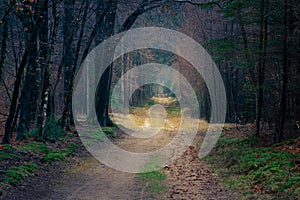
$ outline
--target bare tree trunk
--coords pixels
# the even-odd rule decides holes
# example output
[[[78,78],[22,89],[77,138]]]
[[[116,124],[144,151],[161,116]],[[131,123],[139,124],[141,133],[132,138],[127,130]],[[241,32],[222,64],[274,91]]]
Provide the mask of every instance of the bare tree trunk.
[[[283,138],[284,131],[284,127],[286,114],[286,103],[287,99],[286,94],[287,90],[288,78],[288,70],[289,66],[288,59],[287,39],[288,35],[288,26],[287,22],[288,8],[288,0],[284,0],[284,24],[283,43],[283,69],[282,88],[281,94],[280,113],[280,120],[279,129],[278,134],[279,132],[278,142],[281,142]]]
[[[33,76],[36,76],[37,68],[35,60],[36,60],[37,55],[37,37],[36,37],[32,40],[27,42],[31,42],[31,48],[28,50],[30,51],[29,56],[27,63],[26,70],[26,74],[24,84],[22,88],[20,100],[20,117],[17,129],[17,140],[22,140],[24,136],[24,134],[28,132],[32,118],[31,119],[31,114],[33,111],[32,107],[33,103],[34,94],[37,94],[36,87],[35,77]]]
[[[61,120],[61,127],[66,129],[68,131],[72,130],[71,129],[71,123],[70,118],[71,114],[70,112],[71,106],[71,102],[69,97],[68,96],[69,90],[71,90],[71,85],[72,73],[74,66],[75,68],[73,60],[75,55],[75,46],[73,38],[75,33],[74,32],[74,28],[70,28],[70,25],[75,25],[74,20],[74,14],[75,0],[65,0],[64,3],[64,19],[63,28],[64,46],[64,50],[63,67],[64,73],[63,77],[64,83],[64,109]]]
[[[260,133],[262,114],[263,108],[264,90],[265,70],[266,60],[267,42],[267,38],[268,32],[267,34],[268,26],[268,0],[262,0],[261,3],[261,7],[260,14],[261,18],[260,25],[260,31],[259,52],[259,56],[258,71],[257,69],[258,75],[257,95],[256,116],[256,137],[259,137]]]
[[[2,39],[1,43],[1,47],[0,64],[0,80],[2,80],[2,70],[4,66],[4,62],[6,58],[7,50],[7,46],[8,30],[9,30],[8,27],[9,22],[8,19],[11,8],[11,7],[8,9],[7,9],[4,15],[3,24]]]
[[[50,39],[51,43],[49,45],[48,34],[48,22],[45,21],[42,25],[41,36],[42,41],[45,49],[41,53],[42,60],[44,60],[44,64],[42,76],[42,90],[39,102],[40,102],[39,107],[37,111],[38,115],[36,125],[40,130],[40,132],[43,136],[44,129],[43,129],[45,124],[47,120],[52,120],[54,116],[54,107],[53,94],[51,80],[52,69],[51,60],[53,54],[56,41],[57,32],[59,23],[57,13],[56,2],[55,0],[52,4],[53,25],[53,29],[51,33],[51,37]],[[45,12],[43,17],[48,18],[48,12]]]
[[[43,20],[40,16],[36,16],[36,20],[29,37],[25,51],[23,55],[22,60],[19,67],[14,86],[11,104],[10,105],[9,115],[8,116],[5,127],[5,131],[2,143],[5,144],[9,144],[12,133],[12,126],[14,121],[14,117],[16,112],[19,94],[21,83],[21,82],[23,75],[27,62],[30,52],[31,47],[31,43],[35,40],[40,24]],[[43,12],[47,9],[48,1],[49,0],[44,0],[43,2],[41,1],[37,6],[39,11]]]
[[[99,123],[102,126],[113,126],[112,122],[109,117],[108,112],[109,101],[111,82],[112,76],[112,72],[113,64],[111,64],[104,72],[102,76],[98,85],[96,97],[96,112]],[[104,6],[109,8],[108,12],[103,21],[102,27],[102,31],[97,34],[99,34],[96,40],[96,45],[103,41],[105,39],[113,35],[114,33],[114,29],[115,21],[117,6],[117,2],[115,1],[108,0]]]

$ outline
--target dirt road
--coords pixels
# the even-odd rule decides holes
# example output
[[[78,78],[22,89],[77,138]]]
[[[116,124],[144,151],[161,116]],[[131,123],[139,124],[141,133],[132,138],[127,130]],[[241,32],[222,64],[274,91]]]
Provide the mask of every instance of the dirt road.
[[[64,167],[56,169],[51,174],[51,168],[41,176],[31,178],[16,189],[8,192],[2,199],[35,200],[33,199],[78,200],[142,200],[155,199],[159,200],[164,199],[188,200],[221,199],[235,199],[228,191],[224,191],[220,185],[216,180],[216,175],[211,172],[206,166],[204,162],[198,159],[197,154],[197,150],[195,146],[190,146],[181,158],[174,163],[164,168],[163,172],[167,177],[165,181],[166,189],[160,193],[153,191],[147,187],[148,183],[138,178],[138,175],[129,173],[122,172],[109,168],[102,164],[92,157],[88,153],[84,153],[75,163],[68,168]],[[165,131],[149,139],[135,139],[125,135],[116,139],[115,143],[119,146],[129,151],[142,152],[148,152],[161,147],[173,139],[172,129],[171,131]]]

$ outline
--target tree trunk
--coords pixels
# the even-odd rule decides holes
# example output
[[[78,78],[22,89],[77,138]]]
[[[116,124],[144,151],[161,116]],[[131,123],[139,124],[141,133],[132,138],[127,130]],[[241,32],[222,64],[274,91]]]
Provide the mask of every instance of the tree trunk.
[[[0,80],[2,80],[2,71],[4,66],[4,62],[6,58],[7,50],[7,46],[8,30],[9,30],[8,27],[9,22],[8,19],[9,13],[11,9],[11,6],[5,13],[4,18],[2,36],[1,48],[0,63]]]
[[[96,113],[98,121],[101,126],[113,126],[112,122],[109,117],[108,112],[109,101],[110,93],[111,82],[112,76],[112,72],[113,64],[111,64],[104,72],[98,84],[96,96]],[[109,1],[105,3],[109,5],[103,5],[109,7],[109,10],[106,15],[103,21],[101,32],[98,32],[98,36],[96,36],[96,46],[100,43],[105,39],[113,35],[114,33],[114,28],[117,6],[117,1],[113,1],[109,0]]]
[[[284,24],[283,43],[283,68],[282,87],[281,95],[280,112],[280,120],[279,129],[278,134],[279,132],[278,142],[281,142],[283,138],[284,131],[284,127],[286,114],[286,96],[288,80],[288,69],[289,65],[288,60],[287,43],[288,31],[287,17],[288,13],[288,0],[284,0]]]
[[[24,84],[22,88],[20,100],[20,117],[17,129],[17,140],[21,140],[24,138],[24,134],[28,132],[29,132],[30,125],[32,118],[31,119],[31,114],[33,111],[33,106],[34,100],[33,102],[34,94],[35,94],[39,93],[36,91],[36,85],[35,78],[37,70],[35,61],[37,56],[37,38],[36,36],[33,40],[29,41],[27,41],[31,43],[31,47],[29,50],[29,57],[27,63],[26,70],[26,74]]]
[[[267,43],[267,38],[268,32],[267,34],[268,26],[268,0],[262,0],[261,3],[261,7],[260,14],[261,18],[260,23],[260,30],[259,51],[259,56],[258,71],[257,69],[258,75],[257,95],[256,116],[256,137],[259,137],[260,133],[262,114],[263,108],[264,90],[265,70],[266,59]]]
[[[75,0],[68,0],[64,1],[64,19],[63,28],[64,46],[64,50],[63,67],[64,73],[63,77],[64,81],[64,109],[61,120],[61,127],[66,130],[69,131],[71,130],[71,111],[70,113],[71,106],[71,102],[68,94],[69,94],[70,91],[72,86],[72,74],[73,68],[75,68],[73,60],[75,55],[75,46],[73,38],[75,33],[73,28],[70,28],[70,24],[74,26],[74,12]]]
[[[19,67],[14,86],[12,98],[10,106],[9,113],[5,126],[5,130],[3,139],[2,143],[5,144],[9,144],[12,133],[12,126],[14,121],[14,117],[16,112],[19,94],[19,92],[23,75],[28,59],[29,56],[32,43],[35,39],[37,35],[37,32],[41,23],[43,19],[39,16],[34,16],[36,17],[34,26],[33,27],[31,32],[30,33],[28,41],[26,45],[25,51],[23,55],[22,60]],[[44,0],[42,3],[42,1],[38,3],[37,8],[38,10],[42,12],[46,10],[48,4],[48,0]]]

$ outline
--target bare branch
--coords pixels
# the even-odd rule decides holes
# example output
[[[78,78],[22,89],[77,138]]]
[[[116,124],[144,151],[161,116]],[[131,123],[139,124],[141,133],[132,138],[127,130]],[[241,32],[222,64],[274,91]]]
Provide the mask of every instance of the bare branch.
[[[224,9],[223,8],[219,3],[215,1],[207,2],[195,2],[191,0],[173,0],[174,2],[181,3],[189,3],[189,4],[202,6],[215,5],[219,7],[220,9]]]
[[[140,4],[134,12],[130,14],[130,15],[125,21],[122,25],[121,30],[120,28],[119,33],[127,30],[130,29],[130,28],[138,17],[144,13],[154,8],[160,7],[163,3],[167,2],[167,0],[150,0],[152,1],[145,0],[144,2]]]

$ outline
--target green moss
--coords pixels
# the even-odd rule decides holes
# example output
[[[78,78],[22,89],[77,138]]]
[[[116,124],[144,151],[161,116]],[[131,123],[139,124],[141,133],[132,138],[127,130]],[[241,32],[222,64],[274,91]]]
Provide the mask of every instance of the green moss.
[[[79,147],[76,143],[72,142],[71,142],[69,146],[69,148],[72,152],[76,152],[79,148]]]
[[[0,161],[2,161],[12,159],[20,159],[20,156],[14,153],[9,152],[2,150],[0,150]]]
[[[29,137],[33,137],[39,140],[47,140],[54,141],[64,136],[64,130],[62,129],[61,128],[57,121],[59,121],[54,117],[50,118],[52,119],[47,120],[44,127],[42,132],[41,129],[37,127],[32,130],[29,134]]]
[[[3,146],[5,150],[13,150],[13,147],[12,146],[8,144],[4,144]]]
[[[36,153],[43,154],[47,154],[49,151],[48,147],[45,144],[32,142],[32,143],[25,144],[19,147],[18,146],[18,150],[22,150],[31,152]]]
[[[147,187],[151,190],[155,192],[161,192],[165,191],[166,187],[166,183],[165,185],[164,180],[166,179],[166,175],[161,172],[163,171],[151,171],[153,172],[141,173],[139,174],[139,178],[143,181],[147,183],[148,183],[148,185]]]
[[[152,171],[150,170],[155,169],[159,166],[160,166],[163,161],[163,158],[159,156],[152,158],[148,163],[147,162],[143,168],[144,170],[152,172],[140,173],[138,174],[138,178],[149,185],[146,187],[152,191],[159,193],[165,191],[167,187],[165,182],[166,176],[163,172],[162,170],[158,170]]]
[[[251,195],[244,199],[251,199],[256,192],[252,189],[258,186],[264,189],[266,195],[271,195],[280,197],[280,199],[286,199],[287,196],[291,197],[295,197],[299,195],[299,190],[297,190],[297,186],[299,186],[300,175],[299,170],[295,170],[295,162],[300,155],[298,154],[293,155],[286,151],[279,150],[275,150],[275,146],[265,147],[261,147],[259,148],[254,146],[256,139],[252,137],[244,139],[233,139],[228,137],[222,136],[218,142],[214,152],[204,159],[211,164],[215,168],[219,170],[215,170],[220,176],[224,184],[228,187],[239,190]],[[276,144],[276,146],[283,145],[281,144]],[[227,167],[225,170],[224,166]]]
[[[73,156],[74,154],[74,152],[73,151],[69,149],[64,148],[60,150],[60,153],[64,156]]]
[[[68,148],[64,148],[59,151],[56,151],[56,153],[59,153],[63,155],[64,156],[73,156],[75,152],[79,149],[79,146],[73,142],[70,143]]]
[[[14,166],[10,167],[10,169],[4,171],[5,177],[3,178],[3,182],[9,184],[16,186],[14,185],[16,185],[22,180],[26,177],[32,175],[35,169],[39,168],[38,167],[35,163],[30,162],[20,166]]]
[[[46,163],[50,163],[56,161],[65,161],[66,159],[65,160],[66,152],[64,151],[52,151],[42,157],[41,161]]]
[[[83,136],[87,139],[96,140],[98,140],[103,141],[106,137],[104,133],[101,131],[97,129],[93,129],[91,130],[87,130],[80,135]]]
[[[110,135],[115,135],[115,132],[112,128],[108,127],[102,127],[102,130],[105,134]]]

